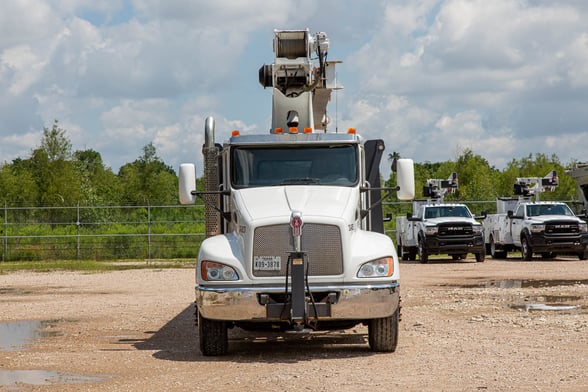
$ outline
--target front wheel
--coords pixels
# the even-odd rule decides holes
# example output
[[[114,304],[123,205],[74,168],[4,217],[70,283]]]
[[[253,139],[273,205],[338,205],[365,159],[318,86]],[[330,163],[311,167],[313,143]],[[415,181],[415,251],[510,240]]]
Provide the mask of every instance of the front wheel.
[[[484,262],[485,260],[486,252],[484,247],[479,253],[475,253],[475,256],[476,262]]]
[[[226,321],[211,320],[203,317],[199,311],[198,313],[198,320],[199,342],[200,350],[204,356],[217,356],[226,354],[228,351],[228,330]]]
[[[418,251],[419,259],[420,263],[427,263],[428,261],[428,253],[426,248],[425,247],[424,240],[421,238],[418,243]]]
[[[399,313],[400,309],[399,306],[392,316],[388,317],[370,320],[368,326],[368,339],[371,350],[377,352],[395,352],[398,342],[399,318]]]
[[[529,241],[526,235],[521,236],[521,247],[522,259],[526,261],[528,261],[532,260],[532,256],[533,254],[531,246]]]

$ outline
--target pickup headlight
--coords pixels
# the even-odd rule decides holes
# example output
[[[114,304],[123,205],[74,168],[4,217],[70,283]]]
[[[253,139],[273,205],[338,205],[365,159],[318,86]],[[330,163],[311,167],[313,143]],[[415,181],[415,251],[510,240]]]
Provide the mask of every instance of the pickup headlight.
[[[433,235],[437,234],[438,230],[438,227],[436,226],[429,226],[425,227],[425,235]]]
[[[231,267],[224,264],[215,262],[207,261],[202,261],[201,266],[201,276],[203,280],[208,281],[235,281],[239,279],[237,272]]]
[[[483,226],[479,225],[473,225],[472,227],[473,233],[481,233],[483,230]]]
[[[532,233],[539,233],[544,231],[545,229],[545,225],[543,224],[532,224],[530,228]]]
[[[588,232],[588,227],[587,223],[580,223],[579,226],[579,230],[581,233],[585,233]]]
[[[357,278],[368,278],[385,277],[389,277],[393,275],[394,271],[394,263],[392,257],[384,257],[386,258],[381,258],[362,264],[357,274]]]

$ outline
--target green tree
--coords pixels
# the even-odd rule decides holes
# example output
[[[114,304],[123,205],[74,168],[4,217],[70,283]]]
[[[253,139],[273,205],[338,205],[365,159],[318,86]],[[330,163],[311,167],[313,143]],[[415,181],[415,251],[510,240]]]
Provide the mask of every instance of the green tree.
[[[178,180],[174,170],[163,162],[157,155],[155,147],[152,142],[143,147],[143,155],[133,162],[122,166],[118,175],[122,185],[122,202],[131,205],[154,205],[177,204],[177,192]]]

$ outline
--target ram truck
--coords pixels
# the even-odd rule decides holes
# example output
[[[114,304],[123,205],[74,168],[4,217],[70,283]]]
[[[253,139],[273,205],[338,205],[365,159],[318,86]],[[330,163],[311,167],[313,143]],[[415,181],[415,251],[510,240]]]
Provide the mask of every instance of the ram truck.
[[[573,212],[566,203],[554,201],[543,201],[537,200],[541,192],[554,189],[558,184],[557,172],[553,171],[543,178],[537,177],[517,178],[514,192],[517,198],[497,198],[497,214],[488,214],[483,223],[485,230],[485,241],[492,258],[507,258],[508,252],[520,251],[523,260],[532,260],[534,254],[538,254],[547,259],[555,257],[559,254],[571,254],[576,255],[583,261],[586,257],[586,248],[588,244],[587,224],[577,216]]]
[[[473,253],[477,262],[483,262],[485,258],[485,246],[482,226],[466,205],[455,203],[444,203],[444,197],[446,193],[455,191],[457,187],[457,173],[452,173],[448,180],[429,179],[422,193],[429,199],[413,201],[413,211],[396,218],[396,239],[399,256],[404,260],[415,260],[417,256],[421,263],[427,263],[430,255],[441,254],[451,255],[454,260],[465,259],[468,253]]]

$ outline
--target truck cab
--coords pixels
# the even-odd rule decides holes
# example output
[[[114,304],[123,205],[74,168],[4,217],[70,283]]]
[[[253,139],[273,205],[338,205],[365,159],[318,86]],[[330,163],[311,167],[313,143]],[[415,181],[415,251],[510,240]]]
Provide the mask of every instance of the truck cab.
[[[520,248],[524,260],[530,260],[533,253],[538,253],[547,258],[553,257],[558,253],[568,253],[577,254],[581,260],[585,258],[585,250],[588,243],[588,236],[586,224],[574,214],[567,204],[560,202],[524,202],[519,204],[514,213],[508,213],[508,219],[510,220],[511,234],[514,246]]]

